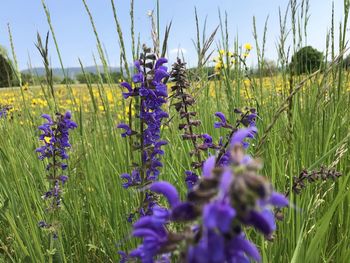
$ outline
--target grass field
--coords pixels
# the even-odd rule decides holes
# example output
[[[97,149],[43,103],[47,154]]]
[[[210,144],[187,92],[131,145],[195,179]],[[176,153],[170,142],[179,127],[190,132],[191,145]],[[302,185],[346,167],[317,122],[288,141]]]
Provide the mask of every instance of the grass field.
[[[51,239],[47,233],[51,230],[38,228],[38,222],[47,216],[41,195],[50,187],[46,177],[45,162],[40,161],[34,150],[40,146],[38,126],[43,123],[42,113],[55,113],[55,106],[47,86],[32,87],[24,84],[16,88],[0,89],[0,105],[12,105],[6,118],[0,119],[0,261],[7,262],[118,262],[120,250],[129,251],[139,242],[131,236],[132,224],[127,222],[127,216],[139,204],[139,191],[123,189],[120,175],[129,171],[131,167],[129,145],[121,136],[117,124],[126,120],[130,110],[126,101],[122,99],[120,85],[114,83],[102,84],[55,86],[57,108],[60,112],[71,111],[73,120],[77,122],[78,128],[71,132],[68,173],[69,179],[64,188],[62,205],[57,220],[59,231],[58,239]],[[264,166],[262,172],[272,183],[276,190],[283,193],[292,187],[294,176],[298,176],[303,169],[318,170],[322,167],[334,168],[343,175],[335,180],[325,180],[307,184],[299,195],[289,193],[290,207],[284,210],[284,220],[277,222],[277,229],[273,241],[268,241],[251,230],[247,234],[258,246],[264,262],[348,262],[350,255],[350,188],[350,155],[348,150],[350,135],[350,82],[349,75],[337,58],[333,55],[334,63],[327,64],[326,69],[311,74],[297,75],[290,74],[287,69],[267,77],[257,75],[248,78],[242,65],[223,70],[218,78],[208,81],[204,76],[190,82],[190,92],[197,99],[194,109],[202,123],[197,132],[211,134],[216,142],[225,134],[213,127],[215,120],[214,113],[218,111],[225,113],[234,122],[233,108],[255,107],[260,115],[257,121],[258,132],[249,149],[250,154],[263,160]],[[170,143],[164,147],[165,153],[160,178],[173,183],[184,197],[186,193],[185,177],[184,172],[192,166],[188,153],[192,150],[190,142],[182,140],[178,127],[180,120],[170,101],[164,107],[173,120],[162,128],[161,136]],[[343,44],[337,53],[342,54],[345,47],[345,33],[339,41]],[[198,69],[197,75],[206,76],[205,67]],[[221,41],[225,46],[225,35]]]

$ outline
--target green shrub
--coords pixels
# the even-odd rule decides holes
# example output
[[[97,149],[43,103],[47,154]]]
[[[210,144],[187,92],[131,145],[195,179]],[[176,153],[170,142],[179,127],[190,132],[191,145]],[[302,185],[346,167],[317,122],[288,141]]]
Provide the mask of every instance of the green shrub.
[[[295,73],[298,74],[309,73],[314,71],[320,68],[322,64],[323,58],[323,53],[314,48],[310,46],[306,46],[297,51],[292,57],[290,65],[290,70]]]
[[[0,87],[7,87],[12,85],[13,73],[11,65],[7,58],[2,54],[0,54]]]

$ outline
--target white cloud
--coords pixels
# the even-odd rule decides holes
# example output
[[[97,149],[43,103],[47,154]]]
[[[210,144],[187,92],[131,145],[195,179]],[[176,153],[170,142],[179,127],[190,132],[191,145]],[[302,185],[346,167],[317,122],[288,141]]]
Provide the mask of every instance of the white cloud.
[[[172,49],[168,52],[171,54],[175,54],[173,55],[181,54],[179,55],[183,54],[186,54],[187,52],[187,50],[183,48],[173,48],[175,49]]]

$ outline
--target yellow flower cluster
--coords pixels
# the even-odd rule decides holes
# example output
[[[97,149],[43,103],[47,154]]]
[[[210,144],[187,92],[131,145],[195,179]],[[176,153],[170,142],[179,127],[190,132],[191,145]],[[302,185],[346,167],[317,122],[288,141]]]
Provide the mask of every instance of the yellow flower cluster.
[[[114,87],[109,87],[99,88],[94,85],[90,93],[86,85],[74,85],[72,88],[72,93],[70,93],[68,88],[64,85],[58,85],[55,89],[55,96],[57,104],[60,110],[82,111],[88,113],[94,111],[94,105],[96,105],[97,110],[103,113],[107,104],[111,112],[115,112],[116,114],[123,111],[128,113],[129,109],[122,96],[122,90],[117,85]],[[49,108],[50,98],[50,92],[44,87],[36,86],[30,87],[26,84],[22,86],[22,93],[20,88],[0,88],[0,106],[4,106],[8,105],[11,106],[11,112],[16,112],[20,113],[24,108],[25,104],[34,115],[37,114],[39,115]],[[118,114],[117,118],[124,118],[123,114]],[[134,111],[131,112],[134,116]]]
[[[235,62],[234,55],[232,52],[223,50],[222,49],[218,51],[218,56],[213,60],[215,63],[214,69],[215,73],[220,74],[221,70],[227,68],[227,60],[229,63],[229,67],[233,67],[232,66]]]
[[[242,59],[244,59],[244,60],[248,57],[250,52],[253,48],[251,44],[250,43],[246,43],[243,47],[244,47],[243,53],[240,55],[235,54],[229,51],[224,50],[222,49],[218,51],[218,56],[213,60],[215,63],[214,69],[215,73],[220,74],[222,69],[224,69],[231,68],[235,62],[235,57],[238,56]]]

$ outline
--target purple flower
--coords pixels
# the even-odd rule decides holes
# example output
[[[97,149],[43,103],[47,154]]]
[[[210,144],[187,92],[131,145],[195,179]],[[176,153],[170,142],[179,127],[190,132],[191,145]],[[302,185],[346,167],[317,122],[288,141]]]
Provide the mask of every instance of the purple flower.
[[[211,177],[212,171],[215,167],[215,163],[216,159],[215,156],[212,156],[210,157],[204,162],[203,167],[203,177],[207,177],[205,178]]]
[[[244,220],[244,221],[247,225],[251,225],[266,235],[270,235],[276,228],[274,215],[272,211],[269,209],[265,208],[264,210],[260,211],[252,210]]]
[[[71,114],[68,110],[64,115],[60,114],[56,114],[57,120],[55,121],[52,120],[51,116],[44,114],[41,116],[48,121],[39,127],[39,130],[42,132],[39,138],[44,144],[44,145],[36,149],[36,152],[40,153],[39,158],[42,160],[46,158],[50,158],[54,156],[62,159],[63,160],[68,158],[66,151],[66,149],[71,147],[69,140],[69,130],[77,128],[77,124],[71,120]],[[63,169],[65,169],[66,165],[61,163]],[[50,166],[54,168],[56,166]]]
[[[185,171],[186,176],[185,180],[188,190],[191,190],[196,183],[197,183],[198,179],[198,175],[197,175],[191,171]]]
[[[133,134],[133,133],[129,126],[130,125],[128,125],[124,123],[119,123],[121,124],[117,125],[117,128],[123,129],[126,131],[120,135],[123,137],[130,136]]]
[[[276,228],[273,207],[284,207],[288,205],[288,201],[283,195],[273,191],[271,186],[250,166],[256,161],[246,154],[243,147],[236,147],[237,144],[242,146],[245,139],[253,136],[256,132],[255,126],[237,131],[234,135],[231,144],[227,150],[227,162],[219,168],[215,162],[215,156],[211,156],[204,162],[202,174],[195,186],[188,192],[186,201],[180,201],[179,194],[174,186],[166,182],[154,182],[149,189],[154,192],[163,195],[168,201],[169,205],[168,209],[155,206],[153,213],[138,220],[134,225],[134,235],[142,238],[142,244],[129,255],[140,258],[142,262],[156,262],[166,251],[173,255],[185,255],[181,260],[192,263],[250,262],[250,260],[261,261],[259,251],[253,243],[246,239],[244,230],[251,227],[269,237]],[[174,224],[185,221],[186,228],[182,231]],[[190,181],[194,173],[187,170],[186,174]],[[210,137],[204,137],[208,143],[210,143]],[[181,246],[178,245],[181,240]],[[166,226],[171,223],[170,227]]]
[[[5,106],[1,106],[0,104],[0,118],[5,118],[12,107],[7,105]]]
[[[231,262],[249,262],[249,261],[246,256],[246,255],[254,259],[255,261],[260,262],[261,258],[258,250],[254,244],[250,242],[246,239],[245,238],[244,234],[241,234],[236,236],[229,242],[228,247],[228,252],[231,258],[236,260]]]
[[[164,181],[162,182],[156,182],[151,185],[150,190],[159,194],[160,194],[164,195],[167,199],[171,207],[175,207],[179,202],[179,195],[175,187],[169,183]]]
[[[164,64],[168,62],[169,61],[165,58],[159,58],[156,63],[155,65],[155,69],[159,69],[159,67],[160,67]],[[166,69],[165,70],[166,72]]]
[[[128,261],[128,257],[127,253],[126,253],[123,251],[118,251],[119,256],[120,254],[120,259],[119,263],[127,263]]]
[[[187,258],[187,262],[192,263],[217,263],[226,262],[225,249],[225,242],[224,237],[218,234],[214,231],[209,230],[204,232],[203,236],[196,246],[189,247]]]
[[[216,147],[214,143],[213,145],[213,140],[211,136],[208,134],[202,134],[201,136],[204,140],[203,144],[201,146],[202,149],[213,148],[215,149]]]
[[[237,130],[239,131],[235,132],[231,140],[231,147],[232,147],[237,144],[241,144],[244,148],[247,148],[249,144],[243,140],[247,139],[245,138],[254,138],[254,136],[257,132],[257,128],[254,126],[248,128]]]
[[[143,243],[139,247],[132,251],[129,256],[134,257],[140,258],[142,262],[154,262],[153,260],[162,246],[166,244],[168,240],[168,235],[165,226],[169,219],[169,214],[167,210],[163,208],[157,206],[153,208],[153,215],[141,217],[134,225],[133,236],[143,238]]]
[[[140,174],[138,170],[139,169],[134,169],[131,174],[123,174],[119,177],[122,177],[120,178],[126,180],[126,182],[121,185],[125,188],[128,188],[132,186],[139,185],[141,183],[141,179]]]
[[[60,178],[59,178],[63,185],[68,179],[68,177],[64,175],[61,175]]]
[[[69,158],[66,150],[71,147],[69,140],[69,131],[76,128],[77,124],[71,120],[71,114],[68,110],[64,115],[57,113],[54,121],[49,114],[43,114],[42,116],[47,122],[38,127],[41,132],[39,139],[44,145],[35,150],[40,154],[38,158],[41,160],[48,159],[49,163],[46,167],[50,177],[51,189],[46,192],[42,197],[45,200],[51,200],[50,206],[46,211],[53,211],[60,208],[62,188],[69,178],[65,175],[60,174],[60,170],[65,170],[68,166],[64,161]],[[39,225],[46,228],[47,224],[43,224],[44,221],[40,221]],[[57,238],[56,230],[53,234],[53,238]]]
[[[146,176],[142,182],[140,175],[135,175],[123,174],[122,178],[128,181],[122,185],[126,188],[136,185],[142,185],[149,181],[157,181],[159,174],[159,168],[163,166],[160,156],[164,155],[164,150],[160,148],[167,143],[160,137],[162,123],[163,119],[168,118],[168,114],[162,110],[163,103],[166,103],[167,93],[167,88],[162,79],[169,77],[168,69],[162,65],[168,61],[164,58],[160,58],[153,63],[146,64],[145,58],[135,62],[135,68],[137,69],[137,73],[133,76],[133,82],[138,85],[133,90],[131,85],[125,82],[121,84],[124,87],[129,91],[127,93],[123,93],[125,99],[131,96],[137,96],[141,97],[140,104],[140,111],[137,116],[142,124],[143,130],[140,136],[142,143],[139,148],[143,166],[142,171],[145,171]],[[121,123],[117,127],[126,130],[122,134],[122,138],[136,134],[126,123]],[[153,65],[153,69],[149,69],[149,65]],[[141,213],[146,212],[141,209]]]
[[[272,192],[272,193],[267,202],[268,203],[279,208],[280,208],[288,206],[289,202],[287,198],[282,194],[276,192]]]
[[[220,119],[220,122],[215,122],[214,124],[214,128],[228,127],[227,126],[227,121],[225,115],[221,112],[216,112],[215,115],[217,117]]]
[[[124,98],[125,99],[126,99],[130,96],[134,95],[133,89],[132,88],[130,84],[126,82],[123,82],[119,84],[121,85],[121,86],[128,89],[129,92],[125,93],[123,92],[122,94]]]

